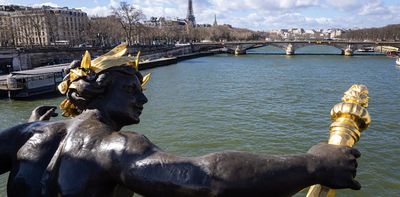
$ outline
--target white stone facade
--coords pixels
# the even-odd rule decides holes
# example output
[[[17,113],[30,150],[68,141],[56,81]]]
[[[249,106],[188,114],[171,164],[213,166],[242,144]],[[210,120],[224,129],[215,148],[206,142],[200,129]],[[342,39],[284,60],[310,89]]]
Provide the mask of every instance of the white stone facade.
[[[70,9],[66,7],[62,8],[55,8],[47,6],[44,6],[40,8],[31,8],[27,7],[9,10],[3,12],[7,13],[10,19],[14,45],[19,46],[41,46],[62,44],[63,45],[77,45],[83,38],[88,22],[87,14],[77,9]],[[7,16],[0,15],[0,22],[4,20]]]

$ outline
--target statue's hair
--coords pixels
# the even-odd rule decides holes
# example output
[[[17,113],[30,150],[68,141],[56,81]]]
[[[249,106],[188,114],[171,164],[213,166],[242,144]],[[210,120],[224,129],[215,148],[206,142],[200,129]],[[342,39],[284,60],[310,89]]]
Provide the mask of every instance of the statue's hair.
[[[135,69],[130,66],[121,66],[117,67],[113,67],[91,76],[84,77],[73,82],[71,84],[66,94],[67,98],[75,105],[79,113],[86,109],[91,102],[95,98],[100,98],[106,94],[108,89],[113,83],[113,81],[118,80],[118,76],[125,75],[132,76],[137,76],[140,82],[142,83],[143,77],[140,72],[136,71]]]

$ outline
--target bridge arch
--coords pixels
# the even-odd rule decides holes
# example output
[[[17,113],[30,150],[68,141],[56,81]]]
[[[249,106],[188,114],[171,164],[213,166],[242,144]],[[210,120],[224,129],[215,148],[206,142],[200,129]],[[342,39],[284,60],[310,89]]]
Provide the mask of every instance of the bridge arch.
[[[248,52],[253,53],[258,53],[263,54],[263,53],[268,54],[280,54],[285,53],[285,48],[272,45],[260,45],[257,47],[255,47],[248,50]],[[257,49],[257,51],[255,52],[254,49]]]
[[[320,54],[318,53],[325,54],[342,54],[345,49],[346,48],[342,48],[342,46],[331,45],[327,44],[311,44],[307,45],[303,45],[295,48],[296,52],[300,53],[307,52],[311,49],[314,49],[312,53],[313,53]],[[316,49],[320,50],[321,51],[314,52],[315,50]]]
[[[342,54],[347,56],[351,56],[355,50],[360,49],[366,47],[375,47],[375,49],[378,49],[378,52],[386,52],[381,49],[385,47],[390,48],[389,46],[393,47],[400,48],[400,42],[376,42],[354,41],[330,40],[313,40],[291,41],[284,40],[280,41],[247,41],[211,43],[196,43],[195,46],[200,45],[212,45],[223,47],[225,51],[230,52],[240,51],[244,52],[249,49],[256,48],[264,46],[273,46],[285,50],[287,55],[293,55],[297,49],[307,46],[321,45],[324,46],[331,46],[341,50]]]

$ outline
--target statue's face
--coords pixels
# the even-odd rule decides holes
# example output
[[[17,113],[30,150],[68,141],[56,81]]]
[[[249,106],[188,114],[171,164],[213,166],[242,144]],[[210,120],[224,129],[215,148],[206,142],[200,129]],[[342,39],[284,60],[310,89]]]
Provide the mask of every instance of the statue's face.
[[[138,124],[140,120],[139,117],[143,109],[143,105],[147,102],[147,97],[143,94],[140,82],[137,76],[131,76],[123,74],[117,74],[113,79],[113,83],[109,88],[107,92],[107,99],[109,100],[107,108],[112,119],[122,125]]]

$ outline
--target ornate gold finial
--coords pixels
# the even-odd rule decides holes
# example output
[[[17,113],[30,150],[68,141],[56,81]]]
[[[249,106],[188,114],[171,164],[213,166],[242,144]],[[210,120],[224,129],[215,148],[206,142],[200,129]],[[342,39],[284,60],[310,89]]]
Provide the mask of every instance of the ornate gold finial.
[[[354,85],[350,87],[348,91],[345,92],[343,97],[342,100],[343,102],[350,103],[354,103],[366,108],[368,107],[368,103],[369,99],[368,94],[368,90],[367,86],[363,85]]]
[[[343,145],[352,147],[355,143],[359,141],[361,133],[363,130],[367,129],[371,122],[371,118],[367,110],[369,99],[367,86],[363,85],[352,85],[344,94],[342,100],[343,102],[335,105],[331,111],[331,116],[332,122],[330,126],[330,135],[328,143],[338,145]],[[307,197],[335,197],[335,190],[329,188],[321,185],[313,185],[307,194]]]
[[[91,60],[90,52],[86,51],[82,59],[80,66],[76,68],[70,69],[70,71],[64,79],[58,86],[58,90],[63,94],[67,93],[69,88],[71,88],[71,83],[83,77],[91,76],[112,67],[127,65],[131,66],[137,71],[139,71],[139,62],[140,50],[137,55],[135,59],[129,56],[123,56],[126,54],[128,45],[126,43],[122,43],[107,53],[93,60]],[[68,100],[70,99],[66,99],[60,104],[60,108],[64,111],[62,115],[67,117],[72,116],[79,114],[78,109]],[[142,84],[142,90],[144,90],[146,85],[150,79],[150,73],[143,77]]]

